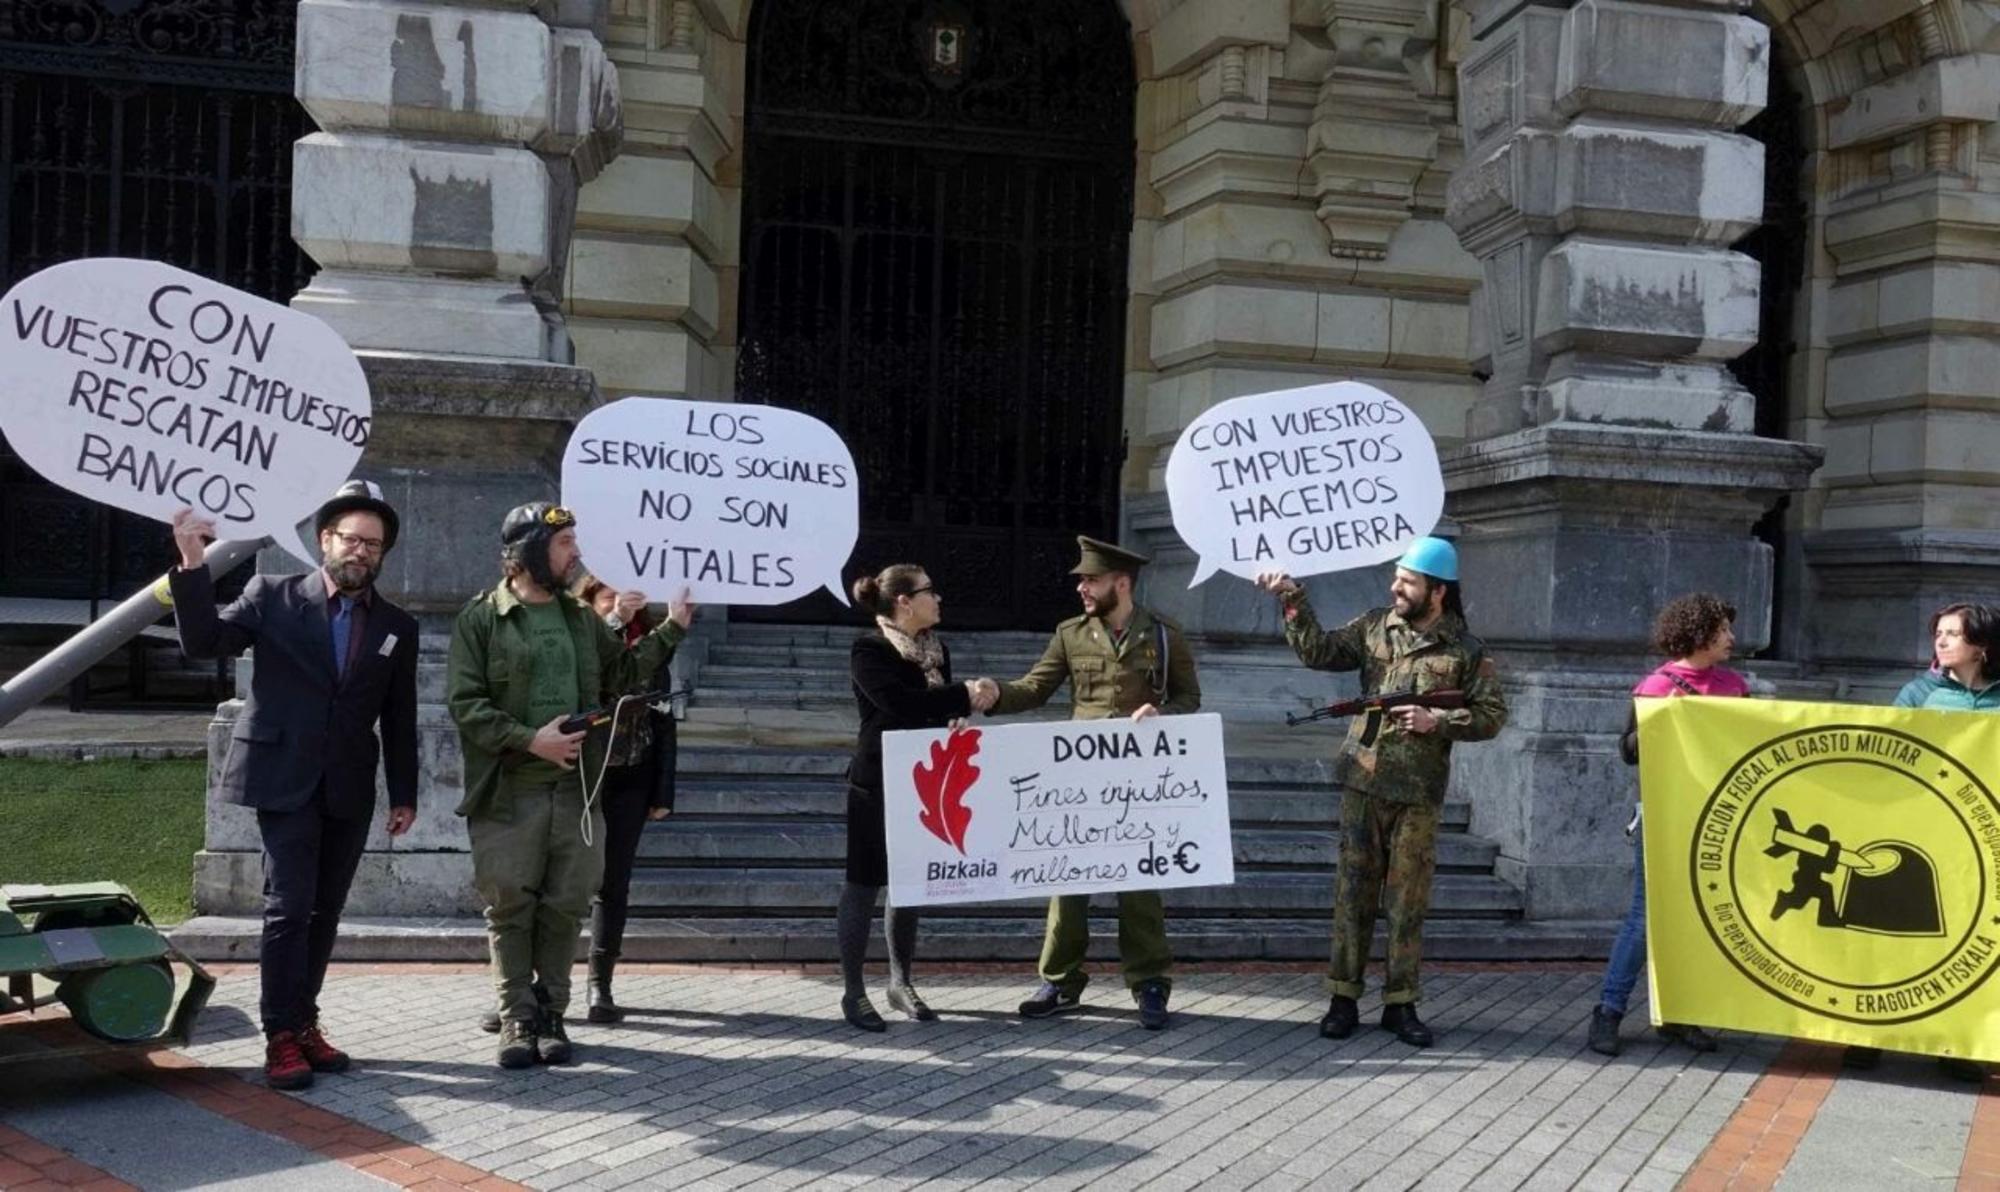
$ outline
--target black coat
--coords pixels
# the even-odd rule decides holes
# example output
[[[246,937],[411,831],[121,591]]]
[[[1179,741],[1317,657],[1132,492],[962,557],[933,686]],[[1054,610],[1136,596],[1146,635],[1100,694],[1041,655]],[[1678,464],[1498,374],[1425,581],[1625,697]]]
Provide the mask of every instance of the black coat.
[[[883,817],[882,733],[892,731],[942,727],[953,719],[971,714],[970,695],[962,683],[952,682],[948,649],[940,666],[946,685],[936,688],[927,687],[921,667],[903,658],[880,631],[860,635],[851,647],[850,672],[860,718],[858,739],[849,771],[847,880],[874,887],[888,884]]]
[[[369,817],[376,803],[378,746],[392,806],[416,806],[418,768],[416,717],[417,621],[378,592],[372,595],[362,628],[362,640],[346,676],[336,676],[326,584],[320,569],[295,576],[255,576],[237,600],[218,611],[208,567],[191,570],[176,568],[169,577],[182,651],[193,660],[229,657],[255,647],[249,696],[235,724],[218,791],[225,801],[275,813],[302,809],[324,783],[326,814],[348,819]]]

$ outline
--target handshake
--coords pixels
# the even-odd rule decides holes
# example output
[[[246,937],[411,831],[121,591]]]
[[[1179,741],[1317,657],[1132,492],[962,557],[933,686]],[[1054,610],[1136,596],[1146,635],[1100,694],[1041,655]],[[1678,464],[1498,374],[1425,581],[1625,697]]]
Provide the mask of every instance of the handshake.
[[[973,712],[983,713],[989,711],[997,704],[1000,694],[998,682],[988,676],[965,681],[964,685],[967,690]]]

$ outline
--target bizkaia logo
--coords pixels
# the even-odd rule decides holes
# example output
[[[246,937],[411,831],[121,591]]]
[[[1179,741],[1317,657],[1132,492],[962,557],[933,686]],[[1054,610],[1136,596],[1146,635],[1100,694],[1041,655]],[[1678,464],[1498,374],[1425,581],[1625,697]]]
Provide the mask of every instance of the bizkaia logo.
[[[981,771],[973,762],[978,755],[981,731],[977,729],[954,729],[945,740],[930,743],[930,764],[919,762],[913,767],[912,776],[919,798],[919,821],[926,830],[964,856],[966,834],[972,819],[972,809],[965,804],[965,796],[980,777]]]

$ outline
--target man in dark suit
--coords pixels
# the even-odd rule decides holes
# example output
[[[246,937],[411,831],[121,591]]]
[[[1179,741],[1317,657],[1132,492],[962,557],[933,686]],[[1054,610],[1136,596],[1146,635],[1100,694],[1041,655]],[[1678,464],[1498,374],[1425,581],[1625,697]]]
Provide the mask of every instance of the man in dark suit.
[[[261,954],[261,1020],[267,1039],[266,1075],[273,1088],[304,1088],[318,1072],[346,1070],[350,1058],[328,1042],[319,1025],[317,1001],[350,885],[364,849],[376,800],[377,728],[390,802],[387,831],[400,836],[414,821],[417,794],[416,705],[417,622],[373,588],[398,534],[398,517],[375,484],[351,480],[317,511],[315,521],[324,564],[300,576],[254,576],[239,599],[218,611],[203,549],[216,527],[187,509],[176,515],[173,530],[182,561],[168,577],[183,653],[206,660],[255,649],[250,693],[235,724],[218,789],[225,801],[255,809],[265,852],[265,907]]]

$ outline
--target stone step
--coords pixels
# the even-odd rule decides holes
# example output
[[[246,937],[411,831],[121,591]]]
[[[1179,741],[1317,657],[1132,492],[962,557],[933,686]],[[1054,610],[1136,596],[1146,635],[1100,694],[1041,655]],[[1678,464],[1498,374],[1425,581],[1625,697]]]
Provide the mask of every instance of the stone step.
[[[763,644],[733,640],[711,646],[707,656],[708,665],[791,666],[816,670],[846,672],[850,662],[850,644],[797,646]],[[1002,669],[1020,668],[1012,673],[1020,673],[1040,657],[1045,643],[1039,642],[1024,648],[994,647],[981,643],[962,644],[955,636],[949,642],[954,670],[963,670],[973,662]]]
[[[729,647],[754,647],[767,650],[838,650],[844,666],[846,651],[856,636],[869,630],[869,626],[858,620],[850,625],[777,625],[731,622],[725,640]],[[955,655],[963,649],[1039,654],[1050,638],[1046,632],[994,630],[953,631],[948,624],[939,631],[944,633]]]
[[[830,913],[808,917],[637,918],[629,922],[622,949],[626,962],[823,963],[838,959]],[[1533,961],[1602,962],[1619,928],[1616,920],[1535,922],[1516,919],[1438,919],[1425,924],[1425,961]],[[1320,966],[1327,961],[1329,924],[1325,917],[1249,919],[1182,914],[1170,893],[1169,932],[1177,963],[1272,961]],[[358,962],[419,961],[485,962],[488,954],[484,926],[475,916],[444,918],[343,918],[334,958]],[[1024,996],[1034,984],[1032,966],[1043,942],[1039,917],[943,916],[932,912],[921,921],[919,964],[989,961],[1021,966]],[[257,916],[200,916],[169,931],[176,945],[202,961],[254,961],[260,941],[261,921]],[[1117,917],[1108,910],[1091,916],[1089,956],[1101,968],[1085,1000],[1110,1004],[1125,997],[1116,980]],[[880,930],[871,933],[870,957],[886,959]],[[1372,952],[1379,961],[1386,947],[1379,927]],[[588,940],[579,940],[578,959],[587,952]]]
[[[674,815],[654,830],[668,833],[690,829],[701,820],[804,817],[826,821],[844,819],[846,804],[845,785],[807,782],[749,782],[705,779],[692,781],[683,776],[677,785]],[[1339,824],[1339,797],[1327,789],[1271,788],[1245,785],[1231,789],[1232,821],[1240,827],[1279,825],[1334,829]],[[1446,832],[1466,831],[1470,821],[1470,804],[1456,801],[1444,804],[1439,825]]]
[[[851,758],[847,751],[740,748],[682,747],[678,756],[678,773],[683,783],[697,783],[708,779],[751,777],[760,783],[844,777]],[[1232,791],[1267,786],[1301,786],[1329,795],[1333,792],[1331,751],[1326,757],[1277,757],[1232,753],[1226,760],[1226,772]]]
[[[839,869],[723,868],[648,866],[636,869],[630,885],[633,914],[702,918],[743,913],[799,916],[833,912],[844,877]],[[1168,892],[1169,905],[1199,915],[1285,917],[1329,914],[1332,906],[1332,883],[1326,874],[1296,871],[1244,872],[1233,885],[1179,889]],[[1520,893],[1491,874],[1439,874],[1432,887],[1432,915],[1439,918],[1510,918],[1521,914]],[[930,915],[1043,915],[1045,908],[1040,900],[931,908]],[[1108,895],[1092,901],[1112,907],[1116,900]]]
[[[721,819],[687,822],[678,814],[670,821],[651,826],[642,836],[639,848],[640,863],[673,866],[838,866],[844,863],[847,833],[844,823],[795,819]],[[1339,842],[1336,831],[1246,826],[1239,822],[1231,833],[1238,870],[1286,868],[1309,869],[1331,875]],[[1437,842],[1439,873],[1489,873],[1499,852],[1496,844],[1459,832],[1441,832]]]

